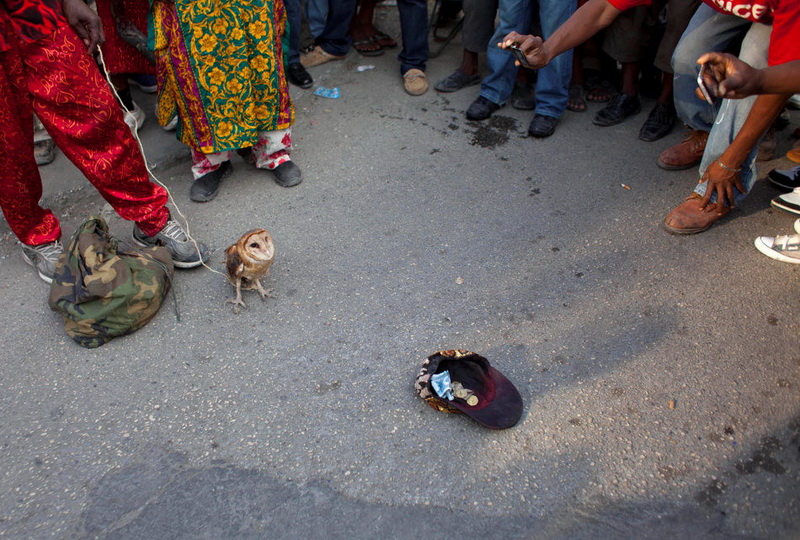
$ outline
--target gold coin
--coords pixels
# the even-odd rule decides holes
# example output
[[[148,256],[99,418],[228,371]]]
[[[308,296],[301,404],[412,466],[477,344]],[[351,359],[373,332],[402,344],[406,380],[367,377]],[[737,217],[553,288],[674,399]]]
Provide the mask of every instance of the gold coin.
[[[479,402],[478,396],[472,395],[468,397],[466,401],[469,406],[476,406]]]
[[[469,394],[467,390],[461,387],[459,387],[454,390],[454,394],[456,398],[463,399],[467,398]]]

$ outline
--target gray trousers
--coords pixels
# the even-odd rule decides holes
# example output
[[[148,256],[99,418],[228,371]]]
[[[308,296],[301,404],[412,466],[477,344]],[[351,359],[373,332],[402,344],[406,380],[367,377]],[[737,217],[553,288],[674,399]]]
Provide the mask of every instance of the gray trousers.
[[[474,53],[485,53],[495,29],[495,22],[498,6],[498,0],[463,0],[464,23],[462,33],[463,48]]]

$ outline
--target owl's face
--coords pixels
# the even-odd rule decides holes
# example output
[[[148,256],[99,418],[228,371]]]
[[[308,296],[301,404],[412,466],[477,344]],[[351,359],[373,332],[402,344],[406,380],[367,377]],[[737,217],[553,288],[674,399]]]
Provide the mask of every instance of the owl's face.
[[[269,232],[264,229],[257,229],[246,234],[242,239],[242,244],[248,254],[254,259],[258,261],[266,261],[271,260],[274,256],[274,244]]]

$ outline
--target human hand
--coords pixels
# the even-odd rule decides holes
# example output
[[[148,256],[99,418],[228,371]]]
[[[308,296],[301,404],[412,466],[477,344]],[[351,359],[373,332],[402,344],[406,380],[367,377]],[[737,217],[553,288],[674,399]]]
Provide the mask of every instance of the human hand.
[[[703,79],[709,91],[719,97],[730,99],[738,99],[750,96],[758,92],[761,84],[762,72],[754,68],[730,54],[713,52],[704,54],[697,60],[697,64],[704,64],[709,67],[704,74]]]
[[[93,54],[97,46],[105,41],[105,38],[100,18],[94,11],[85,4],[83,0],[62,0],[62,8],[68,22],[82,40],[86,46],[89,54]]]
[[[514,64],[518,66],[522,65],[531,69],[539,69],[545,67],[550,61],[542,38],[531,35],[522,35],[516,32],[510,32],[497,46],[503,49],[507,50],[513,47],[516,47],[522,50],[529,65],[525,66],[517,59]]]
[[[744,195],[745,190],[741,182],[740,173],[741,169],[725,166],[719,160],[715,160],[707,169],[700,183],[707,182],[707,187],[705,195],[701,202],[700,208],[710,212],[714,209],[708,207],[714,204],[710,203],[711,197],[716,193],[717,212],[721,213],[722,209],[726,206],[733,208],[735,205],[735,195],[734,188]]]

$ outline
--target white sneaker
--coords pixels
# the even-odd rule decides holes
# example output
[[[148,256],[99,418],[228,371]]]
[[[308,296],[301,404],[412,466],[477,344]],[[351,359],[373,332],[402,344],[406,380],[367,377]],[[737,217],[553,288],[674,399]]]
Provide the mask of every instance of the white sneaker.
[[[756,248],[765,255],[776,260],[796,264],[800,264],[800,234],[785,235],[774,237],[760,237],[756,238],[754,243]]]
[[[138,132],[141,128],[146,119],[146,115],[142,109],[134,102],[133,107],[129,112],[125,112],[125,120],[126,124],[130,127],[131,131]]]
[[[166,131],[175,131],[177,127],[178,119],[177,113],[163,128]]]
[[[774,207],[787,212],[800,215],[800,190],[795,190],[778,196],[772,199],[771,204]]]

